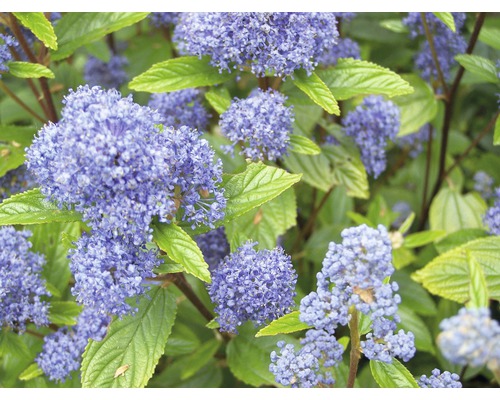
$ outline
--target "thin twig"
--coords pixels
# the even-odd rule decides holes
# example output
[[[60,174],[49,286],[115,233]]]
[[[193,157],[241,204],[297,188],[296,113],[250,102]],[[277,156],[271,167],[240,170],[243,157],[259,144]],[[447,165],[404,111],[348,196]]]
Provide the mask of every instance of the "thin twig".
[[[429,128],[429,133],[427,146],[426,161],[426,165],[424,181],[424,186],[422,199],[421,210],[421,222],[422,224],[422,219],[425,209],[427,202],[428,188],[430,173],[430,168],[432,156],[433,132],[433,127],[431,124]]]
[[[349,325],[351,341],[350,360],[349,372],[347,384],[346,388],[353,388],[355,383],[359,362],[361,356],[360,349],[360,338],[358,326],[358,314],[357,310],[353,307],[351,314],[351,319]]]
[[[47,122],[44,118],[39,115],[32,109],[22,100],[14,93],[0,80],[0,89],[2,90],[27,112],[35,118],[43,123]]]

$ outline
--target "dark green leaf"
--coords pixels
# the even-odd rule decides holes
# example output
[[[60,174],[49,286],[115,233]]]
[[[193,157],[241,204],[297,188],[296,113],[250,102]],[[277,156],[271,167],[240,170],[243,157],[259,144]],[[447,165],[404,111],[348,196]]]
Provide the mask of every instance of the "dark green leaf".
[[[16,224],[25,225],[46,223],[55,222],[69,222],[81,220],[81,215],[77,212],[65,209],[61,210],[54,204],[45,200],[45,196],[41,194],[39,189],[34,189],[29,191],[13,196],[3,201],[0,205],[0,225],[11,225]]]
[[[456,32],[456,29],[454,19],[452,14],[448,12],[433,12],[433,14],[445,24],[452,32]]]
[[[212,359],[219,348],[221,344],[221,342],[215,339],[213,339],[206,342],[194,352],[194,353],[187,357],[188,361],[185,368],[181,371],[181,379],[183,380],[187,379],[191,377],[195,374],[202,368]]]
[[[397,360],[393,358],[392,363],[383,363],[385,362],[370,360],[370,368],[373,376],[378,385],[382,388],[417,388],[419,387],[415,379],[407,369]]]
[[[145,386],[153,374],[157,363],[163,351],[174,322],[176,313],[176,298],[169,288],[153,287],[141,300],[138,306],[138,312],[134,315],[114,320],[109,327],[106,337],[100,342],[90,341],[83,355],[81,370],[82,374],[81,379],[83,388],[109,388],[113,387],[130,388],[139,388]]]
[[[300,89],[315,103],[331,114],[340,115],[340,110],[337,102],[334,96],[330,90],[317,74],[313,72],[308,76],[304,70],[299,70],[294,73],[293,79],[293,83]]]
[[[296,153],[310,155],[316,155],[321,153],[320,147],[314,142],[310,139],[304,136],[292,134],[290,138],[291,151]]]
[[[453,249],[470,241],[483,237],[489,236],[487,232],[483,229],[473,228],[456,231],[450,234],[438,242],[434,244],[437,251],[441,254]]]
[[[43,375],[43,371],[39,368],[38,364],[34,363],[27,368],[19,375],[19,380],[23,381],[27,381]]]
[[[24,359],[28,359],[31,357],[30,352],[26,344],[23,340],[21,336],[11,331],[0,329],[0,356],[4,357],[11,354],[15,358]]]
[[[493,61],[477,55],[465,54],[461,54],[454,57],[465,69],[467,71],[481,78],[482,81],[496,83],[500,82],[500,80],[497,75],[497,70],[495,65]]]
[[[279,334],[285,334],[299,331],[311,328],[310,326],[300,321],[299,316],[300,315],[299,311],[294,311],[276,320],[272,321],[269,325],[261,329],[256,333],[255,337],[268,336],[273,336]]]
[[[408,273],[396,271],[392,276],[391,280],[397,282],[399,289],[399,293],[402,300],[401,304],[417,313],[417,314],[425,316],[434,316],[437,312],[436,304],[430,294],[418,283],[411,279]]]
[[[45,16],[42,12],[17,12],[13,13],[20,22],[26,27],[40,40],[45,44],[45,46],[54,50],[57,50],[58,47],[57,42],[57,38],[52,25]]]
[[[176,356],[190,354],[194,352],[201,344],[200,340],[192,328],[184,324],[178,320],[175,324],[169,337],[165,347],[165,355],[170,356]],[[180,310],[179,313],[180,316]]]
[[[217,88],[219,87],[212,87],[209,91],[205,93],[205,97],[207,100],[217,113],[222,114],[228,109],[231,103],[231,97],[228,90],[223,87]]]
[[[407,248],[413,248],[420,247],[433,242],[445,236],[447,232],[440,230],[442,231],[424,231],[411,234],[405,237],[404,242],[404,246]]]
[[[467,259],[470,272],[469,300],[466,307],[473,308],[487,308],[489,305],[489,300],[488,287],[485,278],[482,266],[476,260],[471,251],[467,251]]]
[[[399,305],[397,314],[400,316],[401,320],[397,329],[402,329],[407,332],[412,332],[415,337],[415,346],[418,351],[425,351],[435,355],[435,350],[432,336],[426,323],[411,309],[403,305]]]
[[[107,12],[80,12],[78,13],[67,13],[60,19],[55,27],[55,32],[57,36],[59,47],[57,51],[52,52],[51,60],[60,60],[69,56],[78,48],[101,38],[106,35],[136,23],[145,18],[149,13],[144,12],[133,13],[117,12],[113,13]]]
[[[53,301],[50,303],[49,314],[49,321],[57,325],[69,325],[67,326],[75,325],[78,317],[83,307],[71,301]]]
[[[20,78],[38,78],[42,77],[51,78],[51,79],[55,78],[54,73],[48,68],[40,64],[35,63],[16,61],[8,63],[9,71],[13,76]]]
[[[320,78],[330,89],[337,100],[345,100],[360,95],[380,94],[390,97],[413,93],[413,89],[410,84],[393,71],[376,64],[366,61],[350,59],[339,59],[337,66],[316,72]]]
[[[133,78],[129,84],[129,88],[136,91],[141,91],[155,93],[169,92],[189,88],[204,86],[209,86],[222,83],[226,81],[231,77],[231,73],[225,72],[219,73],[218,69],[209,64],[210,58],[206,57],[200,59],[195,56],[187,56],[168,60],[155,64],[148,70],[140,75]]]
[[[172,223],[153,224],[153,239],[157,244],[159,248],[166,252],[171,259],[184,266],[185,271],[208,283],[211,281],[210,274],[208,270],[208,265],[205,261],[202,253],[195,241],[180,227]]]
[[[491,298],[500,300],[500,253],[498,250],[500,247],[500,236],[492,236],[475,240],[453,249],[435,258],[423,268],[413,274],[412,278],[421,283],[430,293],[461,303],[465,303],[469,298],[470,270],[467,258],[467,252],[469,252],[483,269]]]

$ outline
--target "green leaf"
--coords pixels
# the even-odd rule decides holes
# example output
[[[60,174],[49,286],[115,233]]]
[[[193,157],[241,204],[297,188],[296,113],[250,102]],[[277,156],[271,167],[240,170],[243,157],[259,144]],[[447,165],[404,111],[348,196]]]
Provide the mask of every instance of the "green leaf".
[[[435,96],[433,89],[428,83],[418,76],[414,74],[406,74],[401,76],[409,82],[414,89],[413,93],[403,96],[396,97],[392,101],[400,108],[401,116],[401,125],[398,133],[398,137],[417,132],[423,126],[434,119],[438,110],[438,101]]]
[[[483,270],[481,266],[477,261],[471,252],[472,251],[466,251],[467,259],[470,272],[469,300],[466,307],[473,308],[480,308],[489,306],[489,296],[488,289]]]
[[[416,213],[412,212],[411,213],[401,225],[398,230],[401,234],[405,234],[411,227],[412,223],[413,224],[415,218],[415,214]]]
[[[419,387],[415,379],[402,363],[393,358],[390,364],[379,361],[371,360],[370,363],[370,369],[375,380],[381,388],[417,388]]]
[[[17,168],[23,164],[25,159],[24,151],[18,143],[14,144],[8,143],[0,143],[0,177],[4,176],[9,171]],[[0,193],[3,193],[4,188],[0,187]]]
[[[402,329],[407,332],[412,332],[415,337],[415,346],[418,351],[424,351],[435,355],[435,348],[433,342],[433,338],[427,324],[411,309],[403,305],[399,305],[397,313],[401,319],[401,322],[397,324],[397,330]]]
[[[491,298],[500,300],[500,253],[498,250],[500,247],[500,236],[492,236],[471,241],[461,246],[455,248],[435,258],[423,268],[412,274],[412,278],[423,285],[427,290],[433,294],[464,304],[469,298],[470,270],[466,252],[470,252],[471,255],[483,269],[488,288]]]
[[[209,91],[204,94],[206,99],[214,109],[217,113],[222,114],[228,109],[231,103],[231,97],[229,92],[226,88],[222,87],[212,87]]]
[[[440,254],[441,254],[453,249],[454,248],[476,239],[489,236],[488,232],[483,229],[473,228],[456,231],[450,234],[438,242],[433,245]]]
[[[13,13],[20,22],[26,27],[40,40],[44,43],[46,47],[47,47],[56,51],[58,47],[57,42],[57,38],[52,25],[45,16],[42,12],[15,12]]]
[[[189,273],[206,282],[210,283],[211,281],[208,265],[205,261],[202,253],[195,241],[180,227],[172,223],[153,224],[153,239],[161,250],[165,251],[172,260],[184,266],[185,270]]]
[[[480,32],[479,36],[479,40],[488,45],[498,50],[500,50],[500,28],[491,26],[483,26]]]
[[[216,329],[220,328],[220,325],[218,321],[214,318],[205,325],[207,328],[212,329]]]
[[[423,316],[435,316],[437,312],[436,305],[432,297],[420,284],[416,282],[405,272],[397,271],[392,275],[391,280],[397,282],[399,287],[399,291],[402,301],[400,304],[412,310],[416,313]]]
[[[202,368],[212,359],[219,348],[221,344],[221,342],[215,339],[213,339],[206,342],[187,358],[188,362],[187,361],[186,366],[181,372],[181,379],[183,380],[187,379],[191,377],[195,374]]]
[[[182,323],[178,319],[173,327],[171,335],[169,337],[165,347],[165,355],[170,356],[176,356],[190,354],[194,352],[201,344],[200,340],[192,328]],[[180,311],[178,315],[181,315]]]
[[[300,135],[292,134],[290,138],[291,151],[296,153],[310,155],[316,155],[321,153],[320,147],[314,142],[310,139],[304,136]]]
[[[57,325],[66,325],[71,326],[76,324],[79,315],[83,307],[72,301],[53,301],[50,303],[49,314],[49,321]]]
[[[500,145],[500,119],[497,115],[496,123],[495,124],[494,133],[493,144],[496,145]]]
[[[39,368],[38,364],[34,363],[27,368],[19,375],[19,380],[23,381],[27,381],[43,375],[43,371]]]
[[[13,76],[20,78],[38,78],[42,77],[54,79],[55,78],[54,73],[48,68],[40,64],[35,63],[16,61],[8,63],[9,71]]]
[[[381,26],[393,32],[398,33],[408,33],[408,28],[402,23],[401,19],[388,19],[380,22],[380,26]]]
[[[275,386],[276,384],[274,375],[269,370],[270,358],[270,354],[273,350],[277,350],[277,342],[281,340],[285,340],[290,344],[291,338],[284,335],[279,335],[271,337],[263,337],[255,338],[255,331],[251,325],[246,325],[238,328],[239,334],[231,340],[227,346],[227,361],[229,368],[235,377],[245,383],[252,386],[258,387],[262,385],[270,385]]]
[[[472,192],[465,195],[461,194],[455,189],[445,187],[438,192],[431,205],[429,215],[430,229],[436,231],[443,230],[450,233],[467,228],[483,228],[483,216],[487,209],[487,205],[478,193]]]
[[[445,24],[452,32],[456,32],[456,29],[454,19],[452,14],[448,12],[433,12],[433,14]]]
[[[424,231],[411,234],[405,237],[404,242],[404,247],[409,248],[413,248],[420,247],[433,242],[445,236],[447,232],[440,230],[442,231]]]
[[[294,311],[290,313],[283,316],[278,319],[273,321],[267,326],[261,329],[256,333],[255,337],[268,336],[273,336],[279,334],[285,334],[300,331],[311,328],[309,325],[302,322],[299,320],[300,312],[298,311]]]
[[[294,73],[292,82],[310,98],[315,103],[331,114],[340,115],[340,110],[337,102],[333,94],[327,86],[316,73],[312,73],[308,77],[306,71],[301,69]]]
[[[302,181],[313,187],[326,192],[335,184],[335,176],[333,171],[333,167],[328,157],[323,153],[316,155],[305,155],[296,153],[292,153],[283,158],[286,168],[293,172],[302,174]]]
[[[113,320],[104,339],[99,342],[90,340],[84,353],[81,368],[81,373],[82,388],[117,388],[139,388],[145,386],[153,374],[157,363],[163,351],[174,322],[176,313],[176,297],[169,288],[154,287],[147,294],[143,295],[138,306],[138,311],[135,315]]]
[[[20,335],[16,334],[11,331],[0,329],[0,356],[4,357],[7,355],[11,355],[17,359],[29,359],[31,356],[28,347]]]
[[[400,247],[398,248],[393,248],[392,254],[393,258],[393,264],[396,270],[402,269],[414,262],[417,259],[412,251],[405,247]]]
[[[10,125],[5,126],[0,126],[0,141],[9,142],[16,147],[21,148],[27,147],[31,145],[33,138],[39,127],[22,126]]]
[[[318,71],[317,74],[330,89],[337,100],[345,100],[360,95],[380,94],[390,97],[413,93],[413,89],[410,84],[393,71],[376,64],[370,62],[348,58],[349,59],[339,59],[337,65],[333,67]]]
[[[195,56],[187,56],[185,57],[179,57],[155,64],[149,69],[140,75],[136,76],[129,84],[129,88],[136,91],[141,91],[155,93],[169,92],[189,88],[204,86],[209,86],[222,83],[228,80],[232,75],[225,71],[220,74],[218,69],[209,64],[210,58],[206,57],[200,59]]]
[[[57,36],[59,47],[57,51],[52,52],[51,59],[55,61],[63,59],[69,56],[78,48],[87,44],[95,41],[111,33],[136,23],[145,18],[149,13],[144,12],[136,13],[117,12],[113,13],[107,12],[79,12],[77,13],[67,13],[60,19],[55,27],[55,32]]]
[[[40,189],[34,189],[11,197],[0,203],[0,225],[12,225],[16,224],[25,225],[37,224],[55,222],[69,222],[81,220],[81,214],[77,212],[65,209],[61,210],[54,204],[46,200],[44,195],[40,193]]]
[[[251,239],[258,242],[258,249],[271,249],[276,247],[278,237],[283,234],[290,228],[296,224],[297,212],[296,196],[293,189],[288,189],[277,197],[257,208],[233,220],[225,225],[228,240],[238,247],[248,240]]]
[[[500,80],[497,75],[497,70],[495,64],[490,60],[483,57],[477,55],[465,54],[462,54],[455,56],[455,60],[459,62],[465,69],[467,71],[479,77],[482,81],[496,83],[500,82]]]

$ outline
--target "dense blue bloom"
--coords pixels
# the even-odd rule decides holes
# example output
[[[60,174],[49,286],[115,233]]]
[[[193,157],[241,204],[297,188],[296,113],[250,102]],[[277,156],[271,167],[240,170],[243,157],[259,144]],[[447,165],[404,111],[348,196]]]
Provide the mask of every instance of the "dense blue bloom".
[[[474,190],[478,191],[483,198],[483,199],[487,200],[493,197],[494,183],[494,179],[484,171],[479,171],[475,173],[473,178],[474,182]]]
[[[429,140],[429,132],[431,128],[431,124],[426,124],[417,132],[406,135],[405,136],[397,137],[395,142],[398,147],[402,149],[407,149],[411,158],[416,158],[423,150],[423,144]]]
[[[488,227],[490,233],[496,235],[500,235],[500,186],[495,189],[495,194],[494,196],[495,200],[494,205],[488,208],[484,217],[484,225]]]
[[[255,75],[262,77],[268,71],[277,76],[291,75],[296,69],[304,68],[309,74],[315,67],[319,56],[336,44],[338,33],[334,13],[248,13],[237,12],[233,13],[184,13],[174,31],[174,40],[178,42],[179,50],[182,54],[192,54],[200,57],[207,55],[211,57],[211,64],[218,67],[220,71],[226,70],[250,68]]]
[[[17,45],[17,41],[13,37],[9,35],[0,34],[0,38],[3,43],[0,43],[0,79],[2,72],[8,72],[9,70],[7,63],[12,60],[12,55],[8,47],[14,47]]]
[[[84,218],[93,229],[109,232],[116,236],[132,236],[135,244],[141,244],[150,238],[150,223],[153,216],[158,216],[161,222],[169,222],[176,216],[195,225],[204,224],[213,226],[214,221],[222,218],[225,201],[222,190],[217,185],[222,181],[222,161],[213,162],[214,154],[207,141],[199,138],[200,133],[185,126],[178,129],[170,127],[159,128],[164,121],[158,112],[133,102],[131,96],[124,98],[114,89],[104,91],[97,87],[84,86],[66,96],[61,120],[56,124],[49,123],[42,128],[27,152],[27,164],[40,185],[42,193],[62,206],[65,202],[84,214]]]
[[[25,165],[21,165],[21,166],[15,169],[8,171],[4,176],[0,177],[0,201],[14,195],[35,187],[36,185],[31,174],[27,170]]]
[[[363,353],[368,359],[380,361],[386,363],[391,363],[393,357],[399,357],[405,362],[410,360],[414,355],[416,351],[414,343],[414,336],[412,332],[405,333],[402,329],[396,334],[390,333],[383,337],[377,337],[371,333],[366,334],[366,340],[361,341],[361,348]]]
[[[495,320],[491,319],[489,309],[485,308],[473,309],[463,308],[459,310],[458,315],[445,319],[439,324],[442,331],[437,338],[438,345],[444,357],[452,363],[462,365],[469,365],[473,367],[478,367],[488,363],[491,359],[496,358],[495,350],[495,346],[500,340],[500,324]]]
[[[418,381],[418,385],[422,388],[461,388],[462,386],[459,375],[455,373],[451,373],[448,371],[444,371],[443,373],[438,369],[434,369],[431,376],[422,375]]]
[[[256,325],[263,325],[266,321],[276,319],[289,312],[294,303],[295,289],[297,275],[292,265],[290,256],[286,255],[281,247],[277,247],[272,250],[255,250],[256,243],[247,242],[224,259],[213,273],[212,282],[207,288],[212,301],[216,304],[215,311],[218,315],[217,319],[223,331],[237,333],[237,327],[247,321],[251,321]]]
[[[158,111],[165,120],[164,125],[171,126],[178,128],[184,124],[199,131],[206,131],[208,124],[210,115],[201,103],[201,95],[198,89],[188,88],[190,89],[181,90],[168,93],[158,93],[152,94],[151,98],[148,104],[149,107]]]
[[[385,149],[387,141],[395,139],[400,127],[400,113],[399,109],[393,102],[386,100],[381,96],[367,96],[359,106],[354,110],[348,113],[343,121],[346,135],[353,137],[354,140],[361,152],[361,159],[368,173],[376,178],[386,169],[386,160]]]
[[[446,80],[450,79],[450,71],[456,62],[454,59],[455,55],[464,53],[466,49],[466,43],[464,38],[460,35],[460,31],[464,25],[466,17],[465,13],[452,13],[455,22],[456,32],[452,32],[447,26],[432,13],[425,13],[427,23],[432,36],[440,67]],[[429,81],[438,79],[438,73],[432,55],[428,41],[426,39],[415,59],[416,68],[420,71],[423,78]],[[420,13],[410,13],[407,17],[403,19],[403,23],[410,29],[410,36],[413,40],[418,37],[426,38],[424,27]]]
[[[219,124],[222,132],[233,144],[225,149],[232,153],[237,143],[242,146],[242,155],[255,161],[260,160],[275,160],[287,154],[294,116],[291,107],[285,107],[286,97],[275,90],[264,91],[258,89],[245,99],[234,99],[228,109],[221,115]]]
[[[39,326],[48,324],[48,303],[42,300],[41,296],[51,296],[45,287],[45,281],[41,276],[43,266],[45,262],[44,256],[30,251],[31,243],[26,239],[32,235],[31,230],[17,231],[11,226],[0,228],[0,327],[9,326],[16,329],[21,333],[26,329],[26,324],[31,322]]]
[[[230,247],[226,236],[224,227],[220,227],[206,233],[196,236],[195,240],[199,247],[211,271],[214,271],[223,258],[230,254]]]
[[[100,315],[93,310],[85,308],[80,315],[74,328],[63,327],[53,334],[49,335],[45,337],[42,352],[37,356],[35,360],[46,376],[53,381],[64,381],[70,376],[71,372],[78,370],[80,368],[81,358],[89,339],[99,341],[103,339],[106,334],[107,328],[110,321],[109,317]]]
[[[338,43],[330,48],[318,58],[318,62],[323,65],[327,66],[332,65],[336,65],[339,58],[348,58],[361,59],[359,46],[357,42],[349,38],[338,38]]]
[[[84,68],[84,78],[89,86],[101,86],[105,88],[118,88],[128,79],[128,75],[123,68],[128,65],[128,61],[126,57],[117,55],[112,55],[108,63],[90,55]]]
[[[150,13],[148,17],[152,25],[158,28],[177,24],[181,13],[177,12],[154,12]]]
[[[110,314],[120,316],[132,313],[136,310],[124,301],[127,299],[136,297],[145,292],[147,288],[144,283],[145,279],[153,276],[153,271],[161,262],[154,250],[146,250],[145,246],[138,246],[132,243],[125,237],[110,238],[97,233],[91,236],[84,234],[76,243],[76,249],[70,249],[69,253],[70,261],[70,268],[75,280],[72,293],[82,305],[102,314]]]

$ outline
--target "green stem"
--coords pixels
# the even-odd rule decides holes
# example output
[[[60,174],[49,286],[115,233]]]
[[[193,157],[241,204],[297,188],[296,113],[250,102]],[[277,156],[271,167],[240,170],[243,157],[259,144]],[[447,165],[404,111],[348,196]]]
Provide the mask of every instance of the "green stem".
[[[431,125],[429,129],[429,134],[428,139],[426,159],[426,165],[424,181],[424,187],[422,199],[421,210],[421,218],[420,222],[422,223],[422,218],[424,214],[427,202],[428,188],[430,172],[430,168],[432,155],[433,131],[433,126]]]
[[[358,324],[358,312],[353,306],[350,313],[351,315],[351,319],[349,324],[350,332],[351,344],[350,359],[349,372],[347,384],[347,388],[353,388],[354,386],[355,380],[357,373],[359,362],[361,356],[360,345],[360,338]]]

